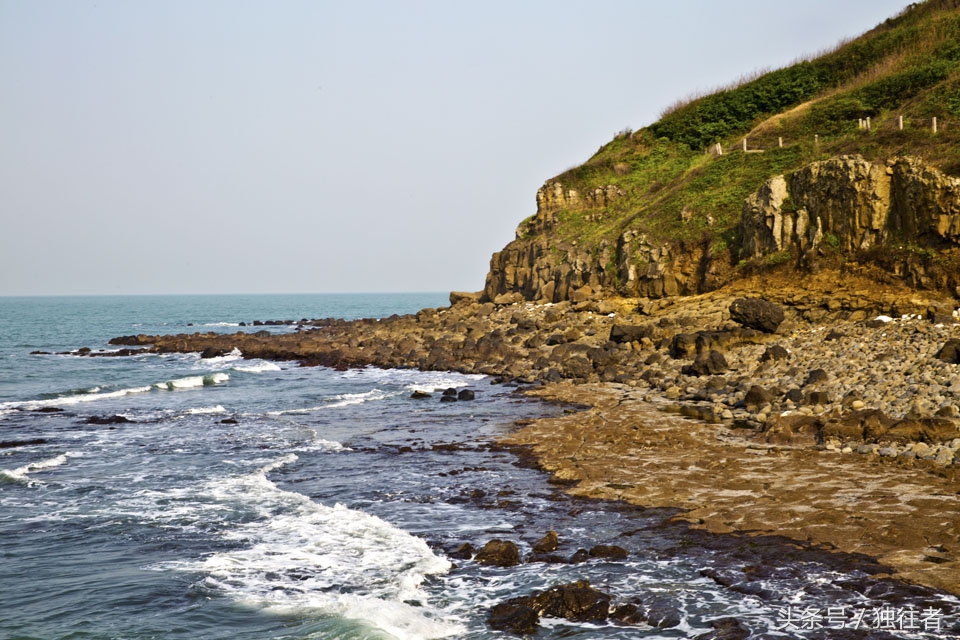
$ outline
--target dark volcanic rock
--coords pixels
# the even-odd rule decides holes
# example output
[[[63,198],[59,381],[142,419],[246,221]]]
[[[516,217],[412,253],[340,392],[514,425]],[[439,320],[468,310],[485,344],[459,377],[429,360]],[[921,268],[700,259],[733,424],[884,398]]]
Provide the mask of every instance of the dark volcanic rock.
[[[784,395],[784,400],[790,401],[796,404],[804,401],[804,394],[802,390],[795,388],[787,391]]]
[[[670,344],[670,355],[674,358],[681,358],[691,356],[696,350],[698,334],[692,333],[686,333],[684,334],[678,334],[674,336]]]
[[[960,339],[954,339],[956,338],[948,340],[936,355],[937,358],[943,361],[953,364],[960,364]]]
[[[627,550],[621,547],[614,545],[595,545],[589,550],[589,555],[594,558],[617,560],[625,559],[629,554]]]
[[[695,640],[743,640],[749,637],[749,630],[739,621],[735,618],[723,618],[709,622],[714,630],[697,636],[696,635]]]
[[[476,551],[474,547],[469,543],[464,543],[455,550],[447,555],[453,558],[464,560],[468,560],[472,558]]]
[[[431,397],[430,393],[419,390],[415,390],[410,396],[410,398],[415,399],[422,399]]]
[[[511,541],[506,541],[498,539],[490,540],[474,557],[474,560],[481,564],[506,567],[518,565],[520,561],[519,551],[517,545]]]
[[[906,418],[896,423],[884,434],[883,438],[905,443],[910,442],[939,443],[948,442],[960,436],[960,430],[956,421],[949,418],[936,417],[916,418]]]
[[[475,396],[475,391],[468,389],[464,389],[459,391],[457,395],[457,399],[461,401],[465,401],[474,400]]]
[[[542,554],[554,551],[559,547],[559,541],[556,531],[551,530],[542,538],[533,545],[533,552],[536,554]]]
[[[585,549],[579,549],[570,557],[569,562],[571,564],[577,564],[588,561],[590,557],[589,552]]]
[[[131,423],[132,421],[125,417],[120,415],[114,415],[106,417],[98,416],[92,416],[86,419],[86,423],[90,424],[101,425],[116,424]]]
[[[691,365],[687,365],[682,368],[682,374],[698,376],[709,375],[716,375],[722,373],[728,369],[728,364],[723,354],[715,349],[708,352],[699,354]]]
[[[769,391],[757,385],[752,385],[744,397],[744,403],[748,409],[761,407],[767,404],[772,404],[774,400],[774,395]]]
[[[761,361],[779,361],[789,358],[789,353],[786,348],[779,345],[770,345],[764,352],[761,357]]]
[[[41,438],[36,438],[38,439],[4,441],[0,441],[0,449],[9,448],[14,448],[24,446],[28,446],[46,444],[48,440]]]
[[[613,325],[610,331],[609,340],[618,343],[627,343],[635,341],[639,341],[645,338],[653,339],[657,333],[655,327],[651,325]]]
[[[493,629],[509,632],[520,635],[535,634],[538,628],[540,615],[531,607],[531,597],[520,597],[494,606],[488,618],[488,623]]]
[[[813,406],[818,405],[825,405],[830,404],[831,398],[828,392],[824,391],[810,391],[805,394],[805,404]]]
[[[777,304],[758,298],[741,298],[734,301],[729,308],[732,320],[746,327],[760,330],[769,333],[774,333],[784,319],[783,309]]]
[[[557,586],[532,596],[532,608],[543,616],[563,618],[577,622],[604,620],[610,615],[612,596],[592,588],[588,581],[582,580],[576,582]]]
[[[802,386],[806,387],[810,385],[825,382],[829,379],[828,373],[823,369],[815,369],[810,371]]]

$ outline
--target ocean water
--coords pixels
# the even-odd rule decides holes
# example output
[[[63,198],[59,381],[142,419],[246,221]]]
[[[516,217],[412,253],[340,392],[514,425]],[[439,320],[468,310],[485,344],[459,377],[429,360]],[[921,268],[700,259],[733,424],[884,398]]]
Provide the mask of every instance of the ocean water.
[[[126,334],[245,330],[240,322],[326,317],[382,317],[446,303],[442,294],[391,295],[0,298],[0,638],[143,639],[498,638],[485,621],[494,603],[581,578],[623,600],[654,598],[676,616],[671,628],[544,620],[541,638],[686,638],[710,631],[712,620],[734,617],[750,629],[751,637],[833,638],[828,629],[801,629],[792,608],[872,610],[939,605],[942,629],[879,629],[858,637],[941,638],[951,622],[956,599],[895,591],[862,592],[863,572],[799,553],[773,563],[750,588],[737,588],[743,562],[730,557],[730,544],[711,544],[665,522],[670,513],[568,498],[539,472],[492,444],[518,420],[557,413],[564,408],[534,402],[481,376],[373,368],[339,371],[243,358],[240,353],[207,360],[193,354],[92,357],[64,354],[82,347],[107,351],[109,338]],[[596,544],[619,544],[631,552],[626,561],[591,560],[581,564],[526,563],[514,568],[484,567],[446,554],[465,542],[479,547],[493,537],[514,540],[526,556],[532,543],[552,528],[560,533],[562,555]],[[442,404],[436,389],[474,388],[477,400]],[[433,393],[426,401],[409,398],[414,389]]]

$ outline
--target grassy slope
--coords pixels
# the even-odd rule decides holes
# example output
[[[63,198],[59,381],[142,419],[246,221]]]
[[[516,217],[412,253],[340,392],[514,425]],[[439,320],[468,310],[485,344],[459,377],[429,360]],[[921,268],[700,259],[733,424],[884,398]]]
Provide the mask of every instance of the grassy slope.
[[[551,231],[556,239],[593,245],[604,239],[613,242],[625,228],[636,229],[659,241],[697,241],[709,235],[715,252],[736,245],[735,229],[744,199],[773,174],[789,173],[808,163],[838,154],[857,153],[876,161],[902,154],[920,156],[951,174],[960,176],[960,0],[927,0],[828,54],[762,75],[744,84],[693,100],[678,107],[644,130],[619,135],[583,164],[554,179],[582,193],[613,183],[626,194],[607,209],[599,222],[590,210],[569,209],[559,212],[560,224]],[[705,149],[719,141],[727,152],[718,157],[705,153]],[[745,135],[751,148],[765,148],[763,154],[737,151]],[[871,117],[871,132],[860,130],[857,119]],[[938,117],[940,131],[934,136],[930,130],[930,117]],[[905,117],[904,131],[897,129],[897,115]],[[680,213],[686,206],[688,221],[682,223]],[[777,138],[782,136],[785,147],[779,149]]]

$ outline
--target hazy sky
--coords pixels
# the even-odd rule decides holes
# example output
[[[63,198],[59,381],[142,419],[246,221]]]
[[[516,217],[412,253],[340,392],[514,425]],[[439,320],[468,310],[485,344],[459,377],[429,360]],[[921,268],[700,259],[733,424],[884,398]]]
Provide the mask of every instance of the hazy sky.
[[[482,289],[490,255],[511,240],[518,222],[535,211],[535,191],[550,177],[584,161],[619,130],[651,124],[666,105],[695,91],[721,85],[760,67],[777,67],[873,27],[909,4],[905,0],[543,1],[163,1],[0,0],[0,295],[71,294],[441,291]]]

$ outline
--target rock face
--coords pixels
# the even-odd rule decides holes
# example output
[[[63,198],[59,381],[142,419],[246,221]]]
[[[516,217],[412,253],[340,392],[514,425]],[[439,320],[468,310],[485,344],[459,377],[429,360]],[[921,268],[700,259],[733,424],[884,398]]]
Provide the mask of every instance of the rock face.
[[[960,179],[948,176],[918,159],[903,157],[882,164],[868,161],[857,154],[833,158],[808,165],[788,178],[782,175],[772,177],[744,203],[739,229],[741,240],[741,259],[757,258],[770,253],[789,251],[802,255],[824,243],[847,254],[867,251],[886,245],[915,250],[922,247],[933,249],[954,248],[960,243]],[[905,276],[911,285],[925,287],[956,288],[956,277],[930,273],[905,257],[900,264],[886,262],[883,266],[897,274]]]
[[[634,229],[625,229],[615,241],[602,240],[595,246],[578,246],[576,241],[562,242],[550,234],[558,226],[560,211],[574,210],[582,214],[587,225],[603,221],[606,208],[625,195],[618,186],[610,185],[582,194],[557,182],[550,182],[537,191],[537,213],[519,225],[514,241],[492,256],[482,300],[493,301],[506,294],[519,293],[523,299],[552,302],[575,299],[575,293],[586,287],[592,291],[605,290],[633,296],[656,298],[700,292],[713,274],[703,260],[706,249],[700,245],[682,246],[656,242]]]
[[[748,259],[788,251],[801,256],[824,245],[849,254],[891,245],[903,247],[954,248],[960,243],[960,180],[946,175],[915,158],[903,157],[884,163],[872,162],[853,154],[815,162],[788,176],[773,176],[744,202],[739,227],[739,258]],[[521,299],[548,302],[572,301],[581,289],[649,298],[705,293],[725,283],[729,272],[724,260],[711,254],[709,242],[662,242],[627,225],[618,233],[589,245],[578,238],[563,240],[558,233],[562,215],[575,214],[587,229],[604,221],[607,209],[627,194],[612,184],[584,194],[553,180],[537,191],[537,213],[519,225],[515,240],[493,255],[481,300],[494,301],[515,293]],[[948,269],[934,272],[906,256],[881,256],[881,265],[913,286],[954,289],[960,282],[960,276]]]

